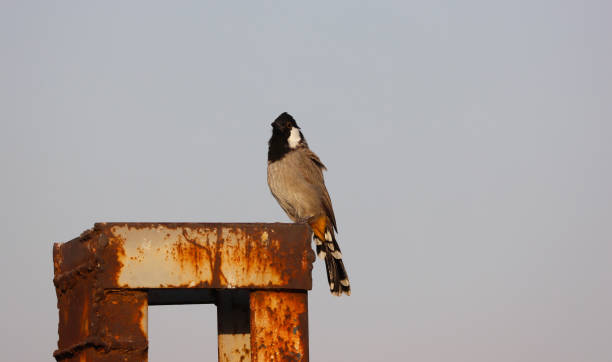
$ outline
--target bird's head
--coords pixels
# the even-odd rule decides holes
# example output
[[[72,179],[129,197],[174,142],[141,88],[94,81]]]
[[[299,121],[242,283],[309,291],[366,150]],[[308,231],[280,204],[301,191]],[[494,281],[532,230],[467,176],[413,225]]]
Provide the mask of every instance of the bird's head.
[[[284,112],[279,115],[271,125],[273,129],[273,138],[281,139],[288,145],[291,150],[297,147],[301,144],[305,144],[305,141],[300,129],[295,120],[290,114]]]
[[[291,115],[285,112],[283,112],[283,113],[279,115],[271,125],[273,128],[280,131],[289,133],[293,127],[294,128],[300,129],[295,120]]]

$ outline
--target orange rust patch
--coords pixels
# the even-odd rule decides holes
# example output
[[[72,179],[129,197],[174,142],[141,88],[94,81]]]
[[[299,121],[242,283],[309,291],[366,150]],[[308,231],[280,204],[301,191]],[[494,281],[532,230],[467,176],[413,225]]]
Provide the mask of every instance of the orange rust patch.
[[[192,223],[176,224],[154,223],[110,223],[95,225],[94,229],[76,239],[54,246],[54,276],[59,312],[59,341],[54,356],[58,361],[97,360],[111,361],[130,360],[146,361],[148,347],[147,309],[151,291],[147,288],[165,288],[171,304],[186,296],[184,288],[230,289],[232,293],[257,289],[278,289],[287,291],[252,292],[256,295],[245,304],[246,315],[242,318],[248,321],[251,316],[249,309],[257,308],[254,329],[247,323],[231,334],[242,334],[241,347],[234,343],[229,346],[230,354],[246,358],[254,352],[260,361],[307,360],[308,346],[306,290],[311,288],[311,273],[314,254],[310,246],[311,230],[304,224]],[[324,237],[329,220],[323,216],[313,223],[320,237]],[[261,336],[256,352],[246,340],[251,331],[257,331]],[[209,293],[192,293],[188,295],[207,295],[205,303],[212,302],[214,290]]]
[[[142,227],[135,229],[123,224],[111,224],[106,226],[110,235],[108,245],[121,245],[121,252],[116,258],[121,268],[117,273],[117,277],[104,284],[104,288],[154,288],[162,284],[167,287],[184,288],[263,288],[311,289],[310,273],[312,266],[310,240],[310,230],[306,225],[284,224],[186,224],[173,229],[161,224],[148,229]]]
[[[308,318],[307,295],[305,291],[301,292],[257,291],[251,293],[250,298],[251,320],[250,318],[252,362],[284,361],[308,361]]]

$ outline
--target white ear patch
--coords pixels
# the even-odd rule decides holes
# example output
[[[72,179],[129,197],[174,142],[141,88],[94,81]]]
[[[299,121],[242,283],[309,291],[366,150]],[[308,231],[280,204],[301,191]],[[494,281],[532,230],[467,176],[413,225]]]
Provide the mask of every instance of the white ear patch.
[[[300,133],[299,129],[295,127],[291,127],[290,135],[288,139],[288,143],[290,148],[296,148],[302,139]]]

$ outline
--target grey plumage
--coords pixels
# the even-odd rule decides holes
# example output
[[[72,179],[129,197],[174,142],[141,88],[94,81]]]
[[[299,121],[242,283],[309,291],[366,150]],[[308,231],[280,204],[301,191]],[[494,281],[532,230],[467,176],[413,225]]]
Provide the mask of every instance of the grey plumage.
[[[322,172],[325,168],[317,156],[307,148],[303,147],[290,152],[279,161],[268,164],[268,184],[273,195],[279,203],[281,207],[294,222],[304,223],[324,212],[328,212],[336,230],[335,218],[331,204],[331,200],[325,186]]]
[[[328,280],[332,294],[337,295],[345,294],[350,295],[351,291],[347,273],[342,260],[342,255],[334,234],[337,230],[335,217],[330,197],[324,183],[323,172],[326,168],[315,153],[310,150],[297,123],[289,114],[283,113],[272,123],[273,133],[269,142],[267,175],[268,179],[268,184],[273,195],[281,207],[294,222],[303,223],[308,223],[313,231],[317,254],[325,261]]]

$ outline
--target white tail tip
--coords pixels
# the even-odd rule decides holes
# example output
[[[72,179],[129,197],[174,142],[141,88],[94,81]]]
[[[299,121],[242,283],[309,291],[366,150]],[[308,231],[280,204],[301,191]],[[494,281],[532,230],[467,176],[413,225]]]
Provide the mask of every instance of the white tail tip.
[[[332,236],[330,232],[328,231],[326,231],[325,236],[326,241],[332,241]]]

